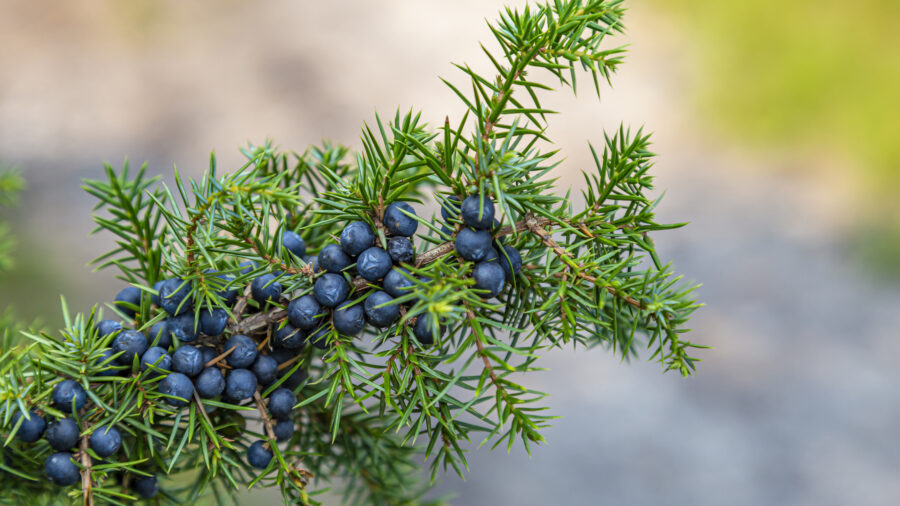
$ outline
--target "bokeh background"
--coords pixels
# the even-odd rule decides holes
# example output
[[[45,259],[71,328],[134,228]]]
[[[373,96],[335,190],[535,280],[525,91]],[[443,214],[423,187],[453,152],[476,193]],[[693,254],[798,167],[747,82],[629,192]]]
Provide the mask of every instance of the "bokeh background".
[[[548,131],[567,158],[559,172],[562,189],[579,182],[578,170],[590,166],[587,144],[622,122],[655,131],[661,220],[691,222],[690,227],[656,237],[660,253],[688,278],[704,283],[697,295],[708,304],[694,319],[693,340],[711,345],[693,379],[664,374],[644,357],[627,365],[602,350],[550,352],[543,363],[551,370],[528,376],[526,384],[552,393],[546,404],[560,417],[530,458],[518,447],[510,453],[473,448],[467,481],[445,474],[437,492],[455,494],[454,504],[900,505],[900,404],[898,400],[900,341],[900,201],[895,197],[900,175],[900,7],[896,0],[818,1],[737,0],[728,2],[632,0],[622,43],[631,45],[626,62],[599,103],[586,86],[578,98],[566,92],[547,97],[547,104],[560,111]],[[223,168],[240,163],[237,147],[271,137],[282,147],[299,149],[326,138],[358,146],[359,127],[374,116],[415,107],[433,124],[462,111],[437,76],[459,77],[450,61],[485,67],[476,42],[492,40],[484,22],[511,0],[353,2],[117,0],[0,1],[0,165],[18,167],[28,184],[17,207],[1,211],[18,238],[14,269],[2,275],[0,302],[25,320],[37,318],[50,328],[58,325],[60,293],[78,310],[111,298],[120,286],[110,271],[92,273],[87,263],[112,245],[111,236],[90,236],[92,199],[78,189],[82,178],[101,177],[101,162],[146,161],[152,173],[200,175],[214,149]]]

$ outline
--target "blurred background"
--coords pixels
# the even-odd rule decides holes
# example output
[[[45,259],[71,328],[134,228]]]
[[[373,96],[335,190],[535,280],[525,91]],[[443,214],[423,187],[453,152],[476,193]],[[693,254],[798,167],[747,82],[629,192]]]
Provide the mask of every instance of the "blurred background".
[[[900,313],[900,202],[894,193],[900,178],[900,4],[896,0],[818,1],[737,0],[728,2],[632,0],[621,44],[630,44],[628,59],[599,103],[587,85],[576,99],[568,91],[547,96],[546,105],[559,111],[548,134],[567,159],[559,171],[561,190],[579,183],[578,169],[591,168],[587,144],[622,122],[654,131],[662,221],[691,221],[690,227],[655,237],[661,256],[674,262],[677,271],[704,284],[697,294],[708,305],[695,316],[692,339],[710,346],[694,378],[682,379],[643,359],[626,364],[602,350],[550,352],[543,365],[551,370],[527,377],[526,385],[552,393],[546,404],[560,417],[530,458],[518,447],[510,453],[473,448],[467,482],[446,474],[436,492],[455,494],[454,504],[787,505],[900,504],[900,403],[897,398]],[[0,302],[25,320],[38,319],[51,328],[60,324],[59,293],[78,311],[111,298],[120,287],[110,270],[93,274],[86,263],[112,246],[111,236],[90,236],[92,199],[79,189],[81,178],[100,178],[103,162],[147,161],[151,173],[200,175],[214,149],[223,168],[241,162],[237,147],[271,137],[283,148],[298,149],[327,138],[357,146],[361,122],[415,106],[432,125],[463,111],[437,76],[459,78],[450,61],[486,68],[476,42],[492,40],[484,22],[512,0],[354,2],[94,0],[49,1],[1,0],[0,15],[0,166],[17,167],[28,184],[16,206],[0,211],[17,239],[13,265],[0,279]]]

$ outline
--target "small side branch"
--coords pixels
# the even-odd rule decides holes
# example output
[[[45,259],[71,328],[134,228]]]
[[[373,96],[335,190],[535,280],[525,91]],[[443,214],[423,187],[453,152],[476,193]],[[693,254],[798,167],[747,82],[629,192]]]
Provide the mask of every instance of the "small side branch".
[[[92,466],[92,460],[88,452],[89,438],[85,433],[80,440],[80,458],[82,466],[81,475],[82,480],[83,502],[84,506],[94,506],[91,474]],[[82,425],[82,432],[84,433],[86,427]]]

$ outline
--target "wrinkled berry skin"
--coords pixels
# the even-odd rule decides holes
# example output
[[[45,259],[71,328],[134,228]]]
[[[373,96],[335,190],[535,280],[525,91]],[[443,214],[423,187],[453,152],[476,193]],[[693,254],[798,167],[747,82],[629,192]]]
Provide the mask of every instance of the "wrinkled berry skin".
[[[363,329],[365,325],[365,312],[362,304],[357,303],[351,306],[351,302],[347,301],[334,310],[332,319],[335,329],[342,334],[349,336],[354,336],[360,333]]]
[[[204,369],[197,377],[195,381],[195,387],[200,397],[209,399],[214,398],[222,394],[226,386],[226,382],[224,376],[217,367],[213,366]]]
[[[255,468],[260,469],[266,469],[273,457],[273,452],[269,449],[265,448],[263,440],[257,440],[247,448],[247,457],[248,463]]]
[[[157,369],[166,371],[170,371],[172,367],[172,357],[167,354],[165,349],[158,347],[151,347],[141,356],[141,370],[146,371],[151,368],[151,363]],[[154,375],[158,374],[158,370],[151,373]]]
[[[398,298],[410,292],[415,283],[410,279],[403,275],[403,273],[410,274],[406,269],[394,267],[384,278],[383,285],[384,291],[393,297]]]
[[[172,278],[164,281],[159,291],[160,307],[167,313],[172,316],[176,316],[192,310],[193,304],[189,297],[191,288],[189,284],[178,278]]]
[[[102,458],[108,457],[114,454],[120,449],[122,442],[122,438],[120,432],[114,427],[102,426],[95,429],[90,436],[89,441],[90,447],[96,454]]]
[[[434,336],[432,333],[432,316],[428,313],[424,313],[418,317],[413,328],[413,333],[416,338],[423,346],[427,347],[432,345],[434,341]],[[443,326],[438,326],[438,336],[442,335],[444,330]]]
[[[379,247],[370,247],[361,253],[357,259],[357,271],[363,278],[369,281],[374,282],[380,279],[389,272],[392,266],[392,261],[389,254],[383,249]]]
[[[297,350],[302,348],[306,341],[307,334],[304,330],[297,328],[289,323],[287,323],[281,328],[274,331],[273,338],[275,347],[278,347],[291,350]]]
[[[349,288],[345,280],[341,275],[330,273],[326,273],[315,280],[313,293],[316,299],[322,306],[330,308],[335,307],[345,300],[349,292]]]
[[[387,327],[397,319],[399,315],[399,304],[392,304],[382,307],[375,307],[380,305],[392,302],[395,299],[382,290],[375,290],[365,299],[364,308],[367,320],[375,326],[381,328]]]
[[[468,228],[463,228],[457,235],[455,242],[455,248],[458,254],[466,260],[477,262],[482,261],[489,253],[492,248],[492,242],[490,233],[485,230],[475,230]]]
[[[284,231],[282,235],[282,247],[287,250],[296,257],[302,259],[306,253],[306,245],[303,239],[296,233],[292,231]]]
[[[415,234],[418,226],[418,222],[413,216],[417,216],[414,210],[407,202],[394,202],[387,206],[384,213],[383,222],[385,226],[392,235],[409,237]],[[412,216],[407,216],[403,211],[411,214]]]
[[[292,300],[288,306],[288,317],[291,325],[304,330],[310,330],[314,328],[321,322],[323,310],[319,303],[313,295],[308,294]]]
[[[98,335],[101,339],[121,330],[123,325],[119,322],[112,320],[107,319],[105,320],[101,320],[97,325]]]
[[[62,487],[66,487],[74,484],[80,480],[80,468],[75,464],[73,455],[69,452],[56,452],[47,457],[44,469],[49,481],[58,486]]]
[[[172,362],[171,366],[173,371],[192,377],[197,376],[203,370],[205,362],[202,352],[197,348],[191,345],[184,345],[175,350],[172,356]]]
[[[340,245],[342,250],[349,256],[356,257],[365,250],[372,246],[375,240],[375,235],[370,225],[362,221],[356,221],[348,224],[341,233],[340,238]]]
[[[261,307],[268,303],[274,303],[280,300],[282,293],[282,286],[280,282],[276,281],[275,275],[271,274],[264,274],[252,280],[251,287],[251,294],[253,298]]]
[[[164,401],[175,407],[182,407],[188,404],[192,396],[193,390],[193,385],[190,379],[186,375],[176,372],[172,372],[167,375],[158,385],[159,392],[172,397],[165,397]]]
[[[136,310],[140,310],[141,300],[141,291],[139,288],[132,286],[128,286],[120,291],[116,296],[114,300],[114,305],[123,313],[132,318],[134,318],[136,314]]]
[[[30,410],[27,418],[23,420],[15,436],[21,441],[28,443],[32,443],[38,441],[44,433],[46,426],[46,421],[34,410]],[[12,420],[12,426],[14,426],[22,416],[21,412],[16,412]]]
[[[250,370],[256,375],[259,384],[265,386],[269,385],[276,380],[278,370],[277,369],[278,365],[275,359],[267,355],[259,355]]]
[[[141,497],[147,499],[155,497],[158,492],[157,476],[138,476],[132,483],[132,489]]]
[[[294,435],[295,429],[293,421],[288,419],[283,420],[278,420],[273,429],[276,439],[279,442],[287,441]]]
[[[70,379],[66,379],[55,385],[52,392],[52,398],[54,407],[66,413],[71,413],[73,409],[72,406],[74,398],[74,410],[78,411],[82,409],[87,399],[86,393],[83,387],[75,381]]]
[[[485,195],[482,206],[479,195],[475,194],[467,197],[463,202],[461,206],[461,212],[463,220],[470,227],[481,230],[489,230],[493,224],[495,211],[493,202]]]
[[[408,237],[400,236],[395,236],[388,240],[387,251],[394,264],[410,263],[414,260],[415,254],[413,243]]]
[[[339,245],[335,244],[330,244],[323,247],[318,256],[318,263],[320,268],[332,273],[339,273],[353,263],[353,259],[345,253]]]
[[[235,369],[230,371],[226,379],[225,395],[231,400],[240,401],[250,398],[256,390],[258,383],[256,376],[250,370],[244,369]]]
[[[511,280],[520,273],[522,265],[522,260],[521,255],[518,250],[511,246],[505,246],[504,248],[506,255],[501,255],[499,261],[500,264],[504,271],[507,280]]]
[[[50,423],[45,432],[45,437],[52,448],[58,451],[66,451],[78,444],[79,434],[79,429],[77,424],[73,418],[62,418],[54,422]]]
[[[257,357],[258,353],[255,341],[251,338],[244,335],[236,334],[227,340],[222,351],[227,352],[230,348],[235,348],[225,359],[229,366],[236,368],[246,368],[253,364]]]
[[[148,342],[152,346],[157,346],[166,349],[170,348],[172,345],[172,334],[168,327],[168,319],[162,320],[156,323],[150,328]]]
[[[216,308],[212,310],[206,309],[200,311],[199,316],[199,326],[202,333],[208,336],[218,336],[222,334],[226,327],[228,319],[228,314],[226,310],[221,308]]]
[[[297,398],[292,391],[286,388],[281,387],[278,388],[269,395],[269,399],[268,408],[270,412],[275,418],[284,419],[289,418],[294,406],[297,402]]]
[[[441,216],[446,221],[452,218],[458,218],[460,214],[460,199],[455,195],[449,195],[441,205]]]
[[[195,341],[198,336],[195,319],[193,313],[185,313],[178,316],[167,319],[167,328],[171,335],[182,343],[189,343]]]
[[[481,295],[485,298],[495,297],[500,294],[504,286],[505,274],[501,266],[495,262],[484,262],[477,264],[473,272],[473,277],[476,282],[475,288],[488,291]]]

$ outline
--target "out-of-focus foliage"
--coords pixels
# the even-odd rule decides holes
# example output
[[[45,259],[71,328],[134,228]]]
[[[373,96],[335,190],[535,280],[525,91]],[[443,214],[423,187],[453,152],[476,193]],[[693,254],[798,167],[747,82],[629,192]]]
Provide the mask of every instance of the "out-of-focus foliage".
[[[5,170],[0,170],[0,206],[7,207],[16,204],[19,191],[24,187],[24,180],[17,171],[10,169]],[[0,272],[8,271],[12,265],[13,260],[11,253],[14,243],[9,231],[9,227],[5,221],[0,220]]]

